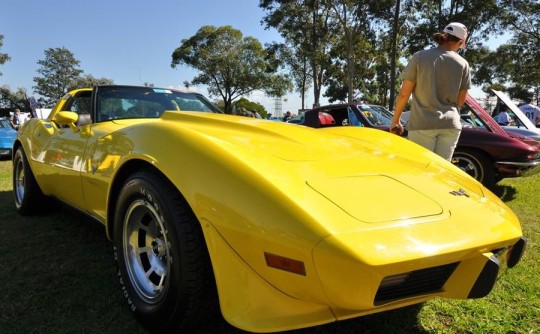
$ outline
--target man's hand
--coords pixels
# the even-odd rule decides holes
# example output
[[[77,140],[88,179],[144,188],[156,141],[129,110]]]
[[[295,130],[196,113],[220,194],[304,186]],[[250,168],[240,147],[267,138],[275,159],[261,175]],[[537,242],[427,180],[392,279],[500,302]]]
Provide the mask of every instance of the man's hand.
[[[389,131],[394,134],[399,135],[403,134],[404,130],[403,126],[399,123],[394,123],[390,126],[390,130]]]

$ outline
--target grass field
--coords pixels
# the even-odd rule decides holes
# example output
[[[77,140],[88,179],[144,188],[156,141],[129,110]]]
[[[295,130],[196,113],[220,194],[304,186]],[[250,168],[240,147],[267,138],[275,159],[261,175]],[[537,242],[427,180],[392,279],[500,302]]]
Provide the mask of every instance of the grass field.
[[[111,245],[106,239],[103,227],[60,205],[53,205],[49,214],[33,217],[21,217],[16,212],[12,200],[11,161],[0,161],[0,287],[0,334],[22,333],[116,333],[147,333],[138,324],[125,304],[117,281]],[[503,180],[494,191],[517,213],[529,242],[524,258],[517,267],[504,273],[489,296],[484,299],[459,301],[438,299],[416,306],[307,329],[287,332],[293,334],[412,333],[540,333],[540,259],[538,242],[540,235],[540,174],[530,178]],[[206,325],[195,334],[209,333],[234,334],[246,333],[229,326],[220,318],[214,323]]]

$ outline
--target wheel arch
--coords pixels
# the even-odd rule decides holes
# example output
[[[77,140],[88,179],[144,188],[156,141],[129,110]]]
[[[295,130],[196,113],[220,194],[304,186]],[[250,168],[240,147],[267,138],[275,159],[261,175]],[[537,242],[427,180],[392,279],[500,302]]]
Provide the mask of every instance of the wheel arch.
[[[489,187],[493,185],[495,178],[498,174],[497,168],[496,167],[495,160],[492,155],[488,152],[477,147],[468,147],[459,146],[454,150],[454,155],[457,154],[467,155],[473,158],[478,164],[482,165],[483,159],[490,164],[485,166],[486,170],[484,171],[482,176],[482,180],[478,180],[486,186]]]
[[[109,192],[107,206],[107,227],[106,225],[107,238],[112,241],[114,237],[114,215],[117,202],[122,186],[128,178],[136,172],[142,169],[149,169],[155,172],[172,184],[169,178],[153,164],[142,159],[132,159],[123,164],[116,173]],[[180,196],[184,197],[177,187],[173,185],[176,189]]]
[[[487,158],[494,162],[493,156],[487,151],[481,148],[472,146],[459,146],[459,144],[456,148],[454,153],[457,152],[477,153],[481,154]]]
[[[16,150],[17,149],[22,145],[19,139],[16,139],[13,144],[13,150]]]
[[[12,161],[15,153],[19,148],[23,146],[19,139],[16,139],[14,142],[12,149],[12,153],[11,155],[12,157],[11,159]],[[24,150],[24,147],[23,148]]]

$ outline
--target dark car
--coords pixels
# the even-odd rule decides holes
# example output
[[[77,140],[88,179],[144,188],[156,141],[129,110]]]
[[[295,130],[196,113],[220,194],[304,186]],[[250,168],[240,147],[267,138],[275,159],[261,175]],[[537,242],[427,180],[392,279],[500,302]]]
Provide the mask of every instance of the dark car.
[[[507,134],[492,118],[472,97],[468,96],[465,105],[461,111],[462,115],[463,129],[456,149],[453,156],[452,162],[473,177],[488,187],[493,185],[502,179],[536,173],[540,170],[540,144],[533,139],[517,134]],[[305,112],[303,125],[318,128],[332,126],[360,126],[377,128],[388,132],[394,114],[382,106],[366,104],[336,104],[319,107]]]

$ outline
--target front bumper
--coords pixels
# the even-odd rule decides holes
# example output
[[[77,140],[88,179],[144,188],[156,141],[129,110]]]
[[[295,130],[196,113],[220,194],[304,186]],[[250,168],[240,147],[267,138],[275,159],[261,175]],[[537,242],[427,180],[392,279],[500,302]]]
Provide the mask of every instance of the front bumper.
[[[522,236],[515,244],[507,249],[500,250],[500,252],[493,253],[489,258],[489,261],[487,262],[469,293],[468,298],[481,298],[487,296],[492,289],[499,275],[499,271],[504,264],[509,268],[513,268],[520,260],[524,252],[526,245],[526,239]]]
[[[511,176],[515,177],[522,176],[531,176],[536,174],[540,172],[540,160],[535,160],[531,161],[523,162],[518,162],[500,161],[496,163],[499,174],[506,176]]]
[[[7,149],[1,148],[0,149],[0,156],[11,156],[12,151],[11,148],[5,148]]]

